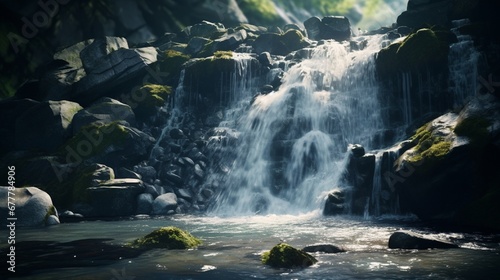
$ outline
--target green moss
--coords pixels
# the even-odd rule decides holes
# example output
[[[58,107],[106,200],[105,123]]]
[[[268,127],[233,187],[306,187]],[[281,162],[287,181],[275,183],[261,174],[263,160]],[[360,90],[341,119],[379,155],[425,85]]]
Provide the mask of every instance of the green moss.
[[[196,247],[202,244],[202,241],[189,233],[176,227],[163,227],[158,229],[143,237],[136,240],[130,244],[131,247],[140,248],[154,248],[177,249],[187,249]]]
[[[427,124],[417,129],[417,130],[414,136],[411,137],[411,140],[417,142],[416,146],[413,149],[413,153],[408,159],[408,161],[413,162],[419,162],[425,160],[435,161],[447,155],[451,148],[452,143],[440,137],[435,137],[432,133],[428,128],[429,124]]]
[[[172,85],[176,84],[182,68],[182,65],[186,62],[191,58],[190,56],[178,51],[169,49],[159,54],[158,59],[158,65],[160,72],[165,73],[169,73],[167,79],[171,79]]]
[[[296,249],[289,245],[284,243],[280,243],[272,248],[269,252],[262,253],[261,259],[262,263],[274,267],[279,268],[283,268],[304,267],[311,266],[318,261],[312,256],[300,250]]]
[[[217,51],[213,53],[212,60],[221,59],[232,59],[233,57],[233,52],[231,51]]]
[[[445,41],[432,30],[427,28],[419,30],[416,32],[409,35],[401,44],[398,49],[396,54],[397,56],[399,66],[404,69],[411,69],[424,67],[434,63],[445,62],[448,55],[448,42]]]
[[[158,107],[164,106],[166,104],[169,97],[172,93],[172,87],[163,85],[153,84],[147,84],[138,89],[139,92],[134,95],[139,102],[137,103],[130,104],[133,109],[135,114],[137,118],[142,119],[147,119],[155,114],[156,110],[154,110]]]
[[[100,154],[113,145],[119,145],[123,144],[128,135],[128,133],[124,126],[119,124],[116,121],[105,125],[96,123],[83,127],[78,134],[77,134],[61,147],[58,153],[62,156],[65,157],[70,151],[79,155],[84,159],[90,158]]]

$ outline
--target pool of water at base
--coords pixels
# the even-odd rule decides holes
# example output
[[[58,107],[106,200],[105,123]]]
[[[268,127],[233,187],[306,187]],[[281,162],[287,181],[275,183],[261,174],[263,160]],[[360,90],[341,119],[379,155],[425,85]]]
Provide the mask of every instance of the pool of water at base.
[[[171,250],[157,249],[148,251],[135,258],[124,258],[105,265],[38,270],[31,275],[14,279],[104,279],[108,280],[139,279],[500,279],[500,239],[498,235],[473,233],[437,232],[423,226],[411,217],[389,216],[369,219],[348,216],[324,217],[319,213],[313,212],[297,216],[279,215],[236,217],[220,217],[180,215],[165,217],[144,218],[139,217],[117,221],[89,221],[71,224],[64,224],[41,229],[17,229],[16,242],[32,240],[66,242],[82,239],[109,238],[111,244],[122,245],[163,226],[176,226],[188,231],[203,240],[203,245],[194,250]],[[331,244],[344,248],[347,252],[334,254],[313,253],[319,262],[311,267],[296,269],[275,269],[262,264],[259,255],[281,242],[285,242],[297,248],[315,244]],[[458,243],[460,249],[405,250],[388,249],[388,239],[393,232],[400,229],[413,231],[429,236]],[[16,252],[16,254],[29,254],[29,252]]]

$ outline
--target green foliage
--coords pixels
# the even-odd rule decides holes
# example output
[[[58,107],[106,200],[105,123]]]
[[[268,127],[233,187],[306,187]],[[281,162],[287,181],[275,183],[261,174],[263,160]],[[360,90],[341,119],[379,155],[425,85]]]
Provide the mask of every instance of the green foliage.
[[[312,256],[301,250],[296,249],[289,245],[284,243],[280,243],[272,248],[271,250],[262,254],[261,259],[262,263],[274,267],[279,268],[283,268],[304,267],[311,266],[318,261]]]
[[[137,239],[129,245],[135,248],[154,248],[177,249],[188,249],[196,247],[202,244],[201,240],[195,237],[188,232],[183,230],[176,227],[162,227],[141,238]]]
[[[250,22],[257,22],[261,24],[267,25],[271,25],[279,23],[279,16],[276,10],[272,1],[270,0],[237,0],[238,5],[247,17],[249,18]]]
[[[346,14],[356,4],[356,0],[311,0],[307,1],[299,0],[280,0],[278,1],[285,5],[290,4],[296,5],[294,6],[305,9],[309,11],[312,11],[320,13],[323,15],[339,15]]]

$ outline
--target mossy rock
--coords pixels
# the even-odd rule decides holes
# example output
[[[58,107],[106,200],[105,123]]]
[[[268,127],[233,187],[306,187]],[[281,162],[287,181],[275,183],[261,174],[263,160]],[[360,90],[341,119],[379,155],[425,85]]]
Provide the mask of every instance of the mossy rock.
[[[318,261],[314,257],[307,253],[301,250],[295,248],[289,245],[284,243],[280,243],[272,248],[269,252],[262,253],[262,263],[276,268],[284,268],[303,267],[307,267],[313,265]]]
[[[435,136],[429,129],[429,124],[426,124],[418,129],[415,134],[410,140],[418,142],[414,148],[413,147],[413,152],[408,159],[408,161],[413,163],[425,161],[429,164],[438,160],[444,157],[449,153],[452,146],[451,140],[450,142],[441,137]]]
[[[252,43],[256,53],[269,52],[273,54],[280,55],[287,55],[294,51],[298,50],[305,47],[309,46],[309,43],[301,32],[297,30],[292,29],[283,34],[269,33],[262,34]]]
[[[403,71],[411,71],[434,70],[440,69],[447,66],[448,53],[450,44],[456,41],[456,37],[448,31],[438,30],[434,30],[427,28],[423,28],[407,36],[403,41],[394,43],[378,52],[376,61],[377,67],[377,71],[382,75],[391,75]]]
[[[424,28],[408,36],[401,44],[398,49],[396,54],[397,56],[399,66],[403,69],[421,69],[437,63],[446,63],[448,55],[449,45],[447,40],[443,40],[443,36],[438,35],[444,33],[437,33],[429,28]]]
[[[167,80],[168,85],[176,86],[182,69],[183,64],[188,61],[191,57],[188,55],[176,50],[169,49],[163,52],[159,53],[158,58],[158,65],[160,73],[168,73]]]
[[[138,89],[139,92],[136,92],[134,96],[138,96],[138,103],[131,105],[136,115],[139,119],[146,119],[152,116],[156,112],[156,108],[160,107],[165,105],[169,97],[172,93],[172,88],[169,86],[154,84],[147,84]]]
[[[153,248],[176,249],[187,249],[194,248],[202,244],[201,240],[195,237],[188,232],[183,230],[176,227],[163,227],[158,229],[143,237],[136,240],[130,244],[131,247],[140,248]]]
[[[76,153],[84,159],[92,158],[94,156],[99,155],[114,145],[122,145],[125,141],[127,139],[128,133],[124,126],[116,121],[108,124],[93,123],[87,126],[82,127],[79,133],[72,138],[59,150],[59,154],[64,157],[70,152]]]

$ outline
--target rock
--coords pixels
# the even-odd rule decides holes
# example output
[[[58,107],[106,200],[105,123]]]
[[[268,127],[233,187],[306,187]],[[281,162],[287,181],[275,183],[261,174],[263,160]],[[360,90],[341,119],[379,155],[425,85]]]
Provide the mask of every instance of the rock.
[[[333,39],[337,41],[343,41],[348,40],[351,36],[351,28],[350,24],[349,19],[343,16],[327,16],[320,20],[318,17],[312,17],[304,22],[308,38],[318,41],[323,40]]]
[[[144,159],[149,153],[150,149],[155,144],[155,139],[138,129],[126,126],[118,122],[114,122],[107,124],[95,123],[85,127],[65,144],[61,152],[67,163],[75,163],[79,164],[85,160],[91,160],[94,162],[99,162],[111,166],[129,166]]]
[[[494,135],[499,135],[500,127],[496,125],[499,116],[500,102],[493,96],[488,95],[477,97],[470,101],[459,114],[453,113],[448,113],[433,120],[419,128],[411,139],[415,145],[406,151],[395,161],[395,168],[391,172],[390,182],[399,194],[401,210],[415,214],[421,219],[450,223],[463,226],[474,226],[490,229],[500,228],[495,215],[498,204],[494,198],[499,196],[500,177],[494,175],[500,164],[498,158],[500,154],[500,148],[495,144]]]
[[[184,134],[184,133],[181,129],[175,128],[170,130],[169,134],[172,139],[181,139],[185,137]]]
[[[103,58],[113,52],[121,48],[129,49],[128,43],[126,39],[121,37],[111,37],[107,36],[101,39],[96,39],[90,44],[83,48],[79,54],[83,67],[87,73],[91,72],[101,63]]]
[[[189,33],[191,37],[199,37],[213,39],[222,33],[226,31],[224,26],[222,24],[218,23],[214,23],[207,21],[203,20],[203,21],[194,25],[189,27]]]
[[[114,99],[105,97],[100,99],[90,106],[80,111],[74,116],[72,125],[74,134],[78,133],[82,127],[87,126],[95,122],[99,122],[103,124],[108,124],[113,122],[122,120],[127,122],[132,126],[136,126],[136,120],[135,115],[130,106],[120,102]]]
[[[371,197],[373,188],[373,184],[376,155],[370,154],[365,154],[364,156],[357,158],[351,154],[345,172],[346,183],[350,186],[352,186],[352,194],[351,213],[358,215],[363,215],[367,199]]]
[[[92,208],[91,213],[87,213],[86,216],[95,217],[115,217],[130,216],[136,214],[137,204],[137,196],[143,192],[145,188],[141,181],[136,179],[118,179],[106,182],[97,187],[87,188],[89,199],[89,203]]]
[[[157,173],[156,169],[152,166],[144,165],[138,165],[134,167],[134,171],[138,173],[143,179],[145,181],[149,183],[151,183],[156,179]]]
[[[203,179],[204,175],[204,171],[203,170],[199,164],[196,164],[194,167],[194,174],[198,177],[196,178]]]
[[[202,51],[206,46],[212,42],[212,40],[206,38],[200,37],[194,37],[190,39],[186,48],[187,53],[192,54],[196,54]]]
[[[441,241],[433,238],[427,237],[411,232],[404,231],[400,231],[392,234],[389,239],[388,247],[391,249],[420,249],[418,250],[427,249],[441,249],[458,248],[458,245],[450,242],[445,241]]]
[[[159,196],[154,200],[153,205],[153,209],[152,214],[157,215],[165,215],[173,213],[176,209],[178,205],[177,200],[177,196],[173,193],[167,193]]]
[[[273,60],[270,53],[268,52],[263,52],[259,54],[258,59],[260,63],[264,66],[271,66],[273,64]]]
[[[47,101],[36,105],[25,111],[26,112],[17,118],[15,128],[15,148],[18,150],[32,150],[53,151],[62,145],[70,135],[69,127],[75,114],[83,108],[77,103],[66,101]]]
[[[155,84],[146,84],[141,87],[136,91],[131,93],[129,96],[125,97],[125,102],[130,105],[138,119],[146,122],[152,120],[150,119],[158,115],[159,108],[166,105],[172,93],[172,89],[170,86]]]
[[[59,218],[62,223],[69,223],[80,222],[84,220],[84,216],[78,213],[73,213],[72,211],[66,210],[59,215]]]
[[[343,214],[344,212],[345,198],[345,194],[341,191],[338,191],[340,190],[329,193],[325,202],[324,210],[323,211],[323,215],[334,215]]]
[[[168,181],[174,184],[179,187],[183,185],[184,182],[183,182],[182,178],[178,175],[173,173],[167,172],[163,177]]]
[[[276,268],[283,268],[306,267],[310,266],[318,262],[315,258],[307,253],[301,250],[296,249],[289,245],[284,243],[280,243],[272,248],[271,250],[262,254],[262,263]]]
[[[141,193],[137,198],[137,214],[147,214],[147,215],[151,213],[153,208],[153,203],[154,199],[152,194],[148,193]]]
[[[352,144],[354,145],[349,145],[349,149],[354,157],[357,158],[359,158],[365,155],[365,150],[363,146],[358,144]]]
[[[279,55],[286,55],[296,50],[309,46],[310,42],[306,39],[300,31],[296,30],[290,30],[283,34],[266,33],[259,36],[253,43],[253,47],[256,53],[268,52],[272,54]]]
[[[57,212],[52,202],[50,195],[36,187],[24,187],[11,190],[7,187],[0,187],[0,213],[2,217],[14,217],[18,219],[15,222],[16,226],[23,227],[38,227],[47,225],[51,225],[57,221],[53,218],[48,219],[51,215],[57,218]],[[15,216],[9,215],[9,202],[15,202]],[[5,221],[8,225],[10,223],[4,218],[1,224],[5,225]],[[7,198],[15,198],[15,201]],[[8,194],[13,192],[13,195]]]
[[[328,244],[321,244],[319,245],[313,245],[307,246],[302,249],[302,251],[311,253],[320,252],[330,254],[345,252],[347,252],[345,250],[337,246]]]
[[[189,189],[181,188],[176,190],[176,195],[177,193],[178,198],[181,198],[187,201],[188,202],[192,202],[193,200],[193,195]]]
[[[245,29],[241,29],[231,34],[227,34],[215,40],[214,41],[213,47],[213,51],[232,51],[234,50],[239,46],[244,43],[247,38],[247,33]]]
[[[142,180],[142,176],[139,174],[133,171],[123,167],[122,167],[118,169],[116,173],[116,178],[133,178]],[[155,170],[153,178],[155,175],[156,177],[156,172]]]
[[[56,225],[60,224],[60,220],[59,219],[56,215],[52,215],[48,216],[46,220],[46,224],[47,226]]]
[[[188,232],[175,227],[162,227],[141,238],[135,240],[131,245],[132,247],[145,248],[151,248],[174,249],[189,249],[194,248],[202,244],[201,240],[195,237]]]
[[[144,75],[149,66],[157,61],[157,50],[153,47],[144,47],[146,48],[130,49],[121,48],[101,58],[98,63],[86,71],[86,76],[80,79],[75,85],[75,91],[71,99],[82,104],[89,104],[105,94],[109,94],[112,89],[121,85],[126,81],[129,81],[142,75]]]

